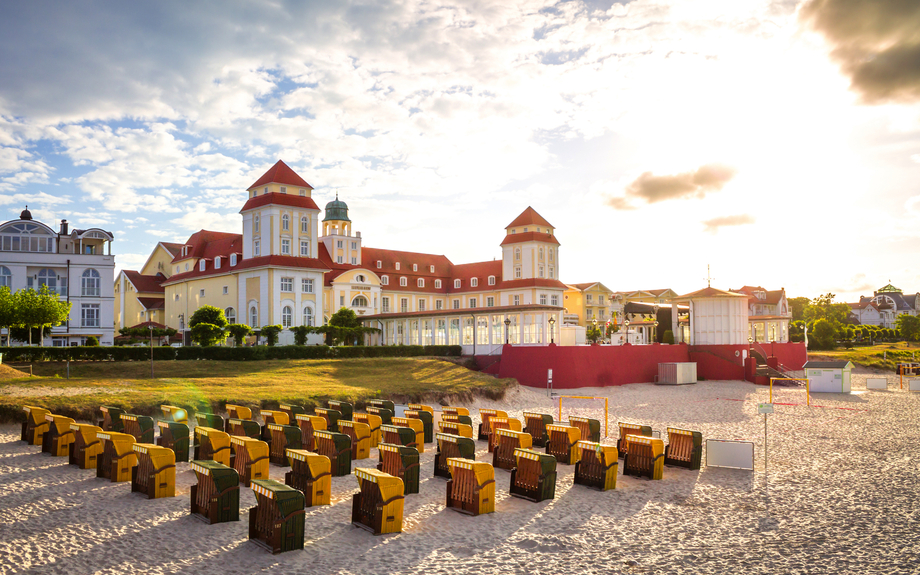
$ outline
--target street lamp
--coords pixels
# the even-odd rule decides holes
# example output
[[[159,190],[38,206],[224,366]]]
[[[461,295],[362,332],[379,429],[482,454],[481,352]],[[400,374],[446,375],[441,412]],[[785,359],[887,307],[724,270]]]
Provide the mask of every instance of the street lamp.
[[[506,345],[510,344],[509,343],[509,330],[511,323],[511,319],[506,317],[506,318],[503,323],[504,323],[506,330]]]
[[[150,336],[150,355],[151,377],[152,379],[155,378],[154,373],[154,369],[153,356],[154,358],[153,349],[153,323],[150,317],[148,317],[148,324]]]
[[[653,322],[653,336],[652,338],[654,342],[657,342],[657,327],[659,323],[657,320]]]
[[[628,319],[624,319],[625,334],[624,343],[628,343],[628,334],[630,322]]]
[[[555,343],[554,342],[554,326],[556,322],[555,316],[553,314],[548,320],[548,322],[550,327],[551,335],[551,344]]]

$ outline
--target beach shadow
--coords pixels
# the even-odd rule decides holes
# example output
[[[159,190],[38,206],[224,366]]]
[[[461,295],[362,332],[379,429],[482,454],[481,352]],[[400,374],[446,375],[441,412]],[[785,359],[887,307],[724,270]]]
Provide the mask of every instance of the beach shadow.
[[[754,490],[755,476],[754,471],[748,470],[707,467],[703,467],[700,471],[698,483],[702,485],[750,493]]]
[[[819,393],[811,392],[811,400],[813,404],[816,404],[823,400],[829,401],[860,404],[865,404],[869,401],[860,394],[836,393],[817,392]]]

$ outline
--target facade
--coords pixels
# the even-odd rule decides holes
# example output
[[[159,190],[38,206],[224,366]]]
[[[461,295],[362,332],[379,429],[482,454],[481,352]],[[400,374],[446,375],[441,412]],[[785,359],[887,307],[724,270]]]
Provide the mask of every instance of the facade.
[[[672,299],[672,303],[689,304],[690,340],[689,345],[748,345],[749,329],[747,295],[709,287]]]
[[[863,300],[857,303],[849,303],[850,311],[848,317],[851,323],[862,325],[871,325],[882,326],[884,322],[883,315],[879,308],[879,304],[871,300]]]
[[[140,271],[130,270],[122,270],[118,275],[115,282],[115,304],[114,311],[116,330],[127,327],[135,327],[146,322],[165,323],[165,289],[162,284],[171,274],[171,262],[179,252],[183,245],[164,242],[159,242]]]
[[[769,291],[762,287],[745,285],[741,288],[729,290],[734,293],[742,294],[748,297],[749,312],[750,336],[755,341],[760,343],[773,342],[784,343],[789,341],[789,325],[792,320],[792,313],[788,305],[784,288]]]
[[[613,298],[614,292],[599,282],[591,283],[568,284],[564,296],[564,304],[565,310],[564,321],[565,325],[578,325],[584,327],[593,327],[594,321],[603,328],[607,321],[613,317],[610,312],[610,307]]]
[[[341,307],[352,309],[366,326],[380,328],[381,334],[371,337],[371,344],[452,344],[464,346],[464,353],[497,353],[503,343],[546,344],[561,327],[563,296],[566,286],[559,281],[559,244],[552,225],[529,207],[505,228],[501,260],[456,265],[443,255],[365,247],[360,232],[353,231],[347,205],[337,198],[325,206],[324,218],[311,196],[312,187],[280,160],[248,189],[248,200],[241,210],[243,218],[242,235],[199,230],[184,244],[162,248],[173,256],[162,270],[155,253],[138,275],[146,277],[148,290],[158,281],[163,290],[163,323],[187,334],[189,317],[203,304],[222,308],[230,321],[254,326],[282,325],[281,344],[294,342],[289,328],[301,325],[322,325]],[[124,324],[129,325],[140,309],[150,310],[141,298],[153,298],[152,291],[141,293],[130,274],[125,274]],[[551,316],[558,323],[551,333]],[[314,335],[311,344],[322,340]]]
[[[909,315],[916,316],[920,307],[920,293],[906,295],[898,288],[889,284],[874,292],[873,297],[862,296],[857,304],[863,309],[865,304],[873,304],[879,313],[878,322],[870,325],[879,325],[884,328],[897,329],[897,317],[901,315]],[[875,319],[872,312],[858,315],[861,324],[867,324]],[[867,322],[861,321],[864,316]]]
[[[13,292],[30,288],[39,289],[44,285],[72,304],[70,319],[64,325],[52,327],[52,337],[45,339],[45,345],[64,346],[83,344],[89,336],[96,337],[102,345],[112,345],[114,341],[114,298],[113,287],[115,263],[111,250],[113,233],[96,228],[70,230],[67,220],[61,220],[59,232],[33,218],[27,208],[21,214],[19,219],[0,224],[0,285],[9,287]]]

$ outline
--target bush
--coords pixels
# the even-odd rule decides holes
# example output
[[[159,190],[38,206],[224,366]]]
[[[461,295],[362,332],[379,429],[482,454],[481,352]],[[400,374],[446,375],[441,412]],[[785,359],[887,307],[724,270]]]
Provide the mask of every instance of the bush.
[[[663,343],[668,344],[674,344],[674,336],[672,330],[668,330],[664,332],[663,337]]]
[[[241,347],[243,344],[243,339],[247,336],[253,333],[253,331],[251,327],[245,324],[233,324],[227,326],[225,329],[233,338],[237,347]]]
[[[90,347],[96,347],[100,346],[99,340],[94,336],[89,336],[86,340],[85,346]]]
[[[261,335],[265,336],[267,340],[267,345],[271,347],[275,346],[277,343],[279,334],[283,329],[281,325],[269,325],[261,328]]]

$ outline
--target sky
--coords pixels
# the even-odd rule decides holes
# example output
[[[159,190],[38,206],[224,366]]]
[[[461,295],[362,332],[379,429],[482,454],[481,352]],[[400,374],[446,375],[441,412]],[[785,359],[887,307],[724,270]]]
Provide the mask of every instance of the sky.
[[[599,281],[614,291],[670,288],[682,294],[711,285],[724,289],[751,285],[785,289],[789,297],[837,293],[837,301],[852,301],[890,282],[910,294],[920,289],[920,4],[909,0],[588,0],[352,1],[330,2],[57,2],[38,0],[5,4],[0,35],[0,220],[16,219],[27,203],[36,220],[112,230],[118,269],[139,269],[158,241],[183,241],[200,228],[240,233],[246,188],[281,158],[313,186],[313,197],[321,208],[338,193],[366,246],[446,255],[455,264],[500,258],[504,227],[529,205],[553,224],[560,244],[560,277],[566,284]]]

